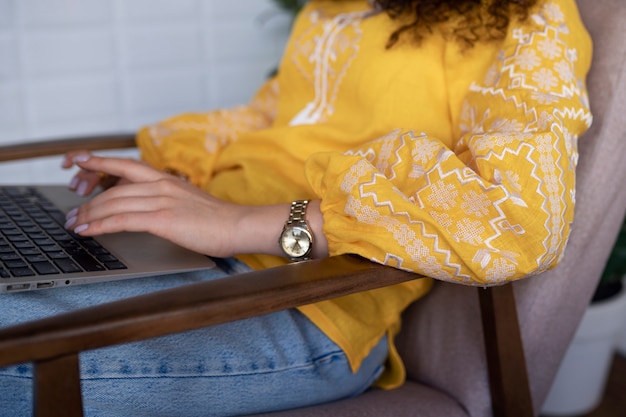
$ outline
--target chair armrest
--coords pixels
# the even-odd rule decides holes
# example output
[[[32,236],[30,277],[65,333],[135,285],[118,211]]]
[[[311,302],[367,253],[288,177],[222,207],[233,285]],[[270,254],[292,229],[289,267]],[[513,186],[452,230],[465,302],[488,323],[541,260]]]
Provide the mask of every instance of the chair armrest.
[[[58,155],[75,150],[88,150],[93,151],[97,150],[130,148],[135,147],[135,133],[121,133],[119,134],[103,135],[71,138],[65,139],[57,139],[45,141],[0,146],[0,162],[41,157]]]
[[[375,264],[357,256],[343,255],[335,257],[284,266],[175,288],[89,308],[0,330],[0,367],[23,362],[34,362],[34,415],[41,417],[78,417],[83,416],[78,353],[83,351],[150,338],[269,313],[332,298],[421,278],[422,276]],[[63,397],[64,407],[57,407]]]
[[[356,256],[344,255],[233,276],[223,279],[198,283],[97,306],[0,330],[0,366],[29,361],[45,360],[78,352],[165,335],[269,313],[340,296],[404,282],[422,276],[376,264]]]

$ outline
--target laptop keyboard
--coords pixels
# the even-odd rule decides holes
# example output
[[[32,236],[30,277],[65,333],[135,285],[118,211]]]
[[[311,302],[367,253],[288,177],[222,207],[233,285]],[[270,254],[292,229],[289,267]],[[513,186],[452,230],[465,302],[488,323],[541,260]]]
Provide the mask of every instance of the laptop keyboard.
[[[90,272],[123,269],[127,268],[122,262],[91,237],[82,237],[66,230],[63,226],[66,220],[64,214],[35,189],[24,187],[0,187],[0,279],[13,277],[46,276],[67,273]]]

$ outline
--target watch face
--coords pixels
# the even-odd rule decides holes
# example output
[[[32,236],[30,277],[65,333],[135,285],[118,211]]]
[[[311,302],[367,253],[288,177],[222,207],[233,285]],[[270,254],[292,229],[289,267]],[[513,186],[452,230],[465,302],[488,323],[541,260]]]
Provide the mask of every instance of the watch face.
[[[286,254],[293,258],[298,258],[306,256],[311,251],[312,238],[309,232],[304,227],[294,226],[285,230],[281,238],[281,244]]]

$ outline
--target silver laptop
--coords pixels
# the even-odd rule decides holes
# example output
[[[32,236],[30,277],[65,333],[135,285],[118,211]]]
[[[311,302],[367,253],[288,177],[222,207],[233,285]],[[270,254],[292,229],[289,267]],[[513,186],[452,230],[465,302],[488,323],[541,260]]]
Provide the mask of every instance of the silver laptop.
[[[146,233],[120,233],[105,235],[94,238],[82,238],[64,229],[65,213],[84,202],[83,198],[68,190],[66,186],[47,186],[0,186],[0,293],[5,293],[62,287],[74,285],[142,277],[153,275],[214,268],[215,262],[210,258],[180,247],[168,241]]]

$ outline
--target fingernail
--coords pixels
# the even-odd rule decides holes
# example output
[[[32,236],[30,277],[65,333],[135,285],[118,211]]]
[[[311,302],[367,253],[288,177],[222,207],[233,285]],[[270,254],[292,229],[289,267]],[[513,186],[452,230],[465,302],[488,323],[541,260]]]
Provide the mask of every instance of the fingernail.
[[[78,208],[72,208],[66,215],[66,219],[69,219],[76,216],[78,212]]]
[[[84,224],[80,225],[74,229],[74,233],[78,234],[88,229],[89,225],[87,224]]]
[[[87,181],[80,181],[77,188],[77,194],[81,196],[85,196],[87,191],[88,183]]]
[[[77,186],[79,182],[80,181],[78,177],[73,177],[70,182],[69,184],[69,188],[73,190],[76,189]]]
[[[85,162],[89,160],[90,159],[90,155],[88,154],[81,154],[76,156],[72,159],[74,163],[78,162]]]
[[[76,216],[71,216],[73,217],[69,217],[64,225],[64,226],[66,229],[70,229],[76,222],[77,218]]]

